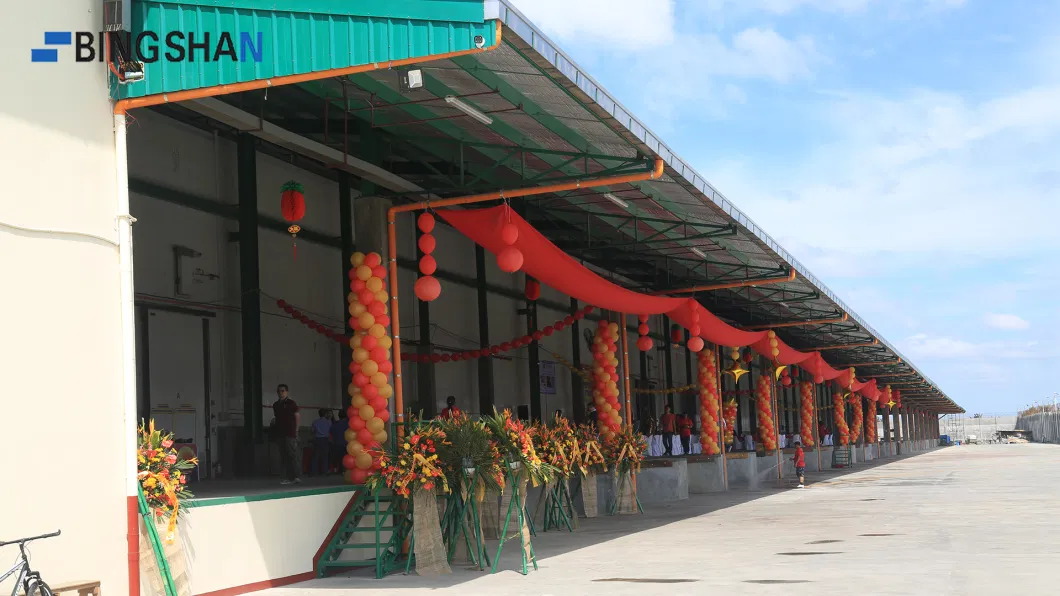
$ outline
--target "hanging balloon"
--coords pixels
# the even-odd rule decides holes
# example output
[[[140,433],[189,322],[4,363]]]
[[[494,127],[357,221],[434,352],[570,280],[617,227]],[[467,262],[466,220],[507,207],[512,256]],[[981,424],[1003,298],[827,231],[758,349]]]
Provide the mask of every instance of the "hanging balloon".
[[[704,349],[705,343],[703,339],[699,337],[691,337],[687,343],[687,347],[691,352],[697,353]]]
[[[647,322],[649,318],[648,315],[642,314],[638,316],[639,322],[638,331],[639,337],[636,343],[637,346],[640,351],[645,352],[650,351],[653,346],[653,341],[648,335],[650,331]]]
[[[500,269],[507,273],[513,273],[521,269],[524,261],[524,257],[520,250],[512,246],[508,246],[497,255],[497,264]]]

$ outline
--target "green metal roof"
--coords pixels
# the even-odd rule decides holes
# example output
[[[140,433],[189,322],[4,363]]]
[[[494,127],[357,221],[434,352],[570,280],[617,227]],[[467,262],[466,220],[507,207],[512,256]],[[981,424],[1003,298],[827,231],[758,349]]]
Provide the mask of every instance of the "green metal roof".
[[[112,75],[112,97],[122,99],[300,74],[475,49],[475,36],[482,36],[487,47],[496,42],[496,24],[484,20],[484,0],[276,0],[267,2],[250,0],[137,0],[133,6],[133,37],[153,33],[156,39],[142,38],[137,53],[144,58],[144,80],[120,85]],[[192,35],[197,43],[209,38],[207,61],[202,50],[195,51],[194,60],[169,60],[166,55],[180,56],[166,44],[170,34],[179,34],[175,43],[185,45]],[[225,34],[229,36],[236,59],[222,54],[214,61],[216,46]],[[156,52],[158,60],[149,61]]]

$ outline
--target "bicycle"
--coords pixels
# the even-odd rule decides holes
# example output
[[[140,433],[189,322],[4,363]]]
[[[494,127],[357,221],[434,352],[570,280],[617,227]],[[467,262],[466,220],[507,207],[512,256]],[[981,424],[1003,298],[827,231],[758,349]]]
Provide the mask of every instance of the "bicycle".
[[[20,560],[8,571],[0,576],[0,583],[17,572],[17,579],[12,590],[11,596],[19,596],[19,587],[24,588],[24,596],[54,596],[49,586],[41,578],[39,572],[32,571],[29,564],[29,557],[26,550],[26,544],[31,541],[59,536],[62,530],[53,533],[18,539],[11,541],[0,541],[0,547],[18,544],[20,551]]]

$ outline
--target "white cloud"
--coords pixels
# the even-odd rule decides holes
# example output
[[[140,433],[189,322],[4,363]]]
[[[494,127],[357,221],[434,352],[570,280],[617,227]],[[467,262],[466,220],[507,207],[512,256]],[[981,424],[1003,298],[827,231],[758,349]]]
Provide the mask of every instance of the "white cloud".
[[[984,351],[984,346],[951,337],[931,336],[921,333],[909,337],[900,343],[902,351],[912,355],[931,358],[967,358],[981,355]]]
[[[1023,330],[1027,329],[1031,326],[1027,321],[1016,315],[1012,314],[1005,314],[987,313],[984,317],[985,322],[988,326],[1004,330]]]
[[[965,0],[704,0],[687,0],[691,2],[703,2],[702,6],[707,10],[714,12],[734,11],[749,12],[763,12],[776,15],[786,15],[801,10],[813,10],[830,13],[850,14],[861,13],[877,6],[898,15],[898,10],[933,11],[956,8],[965,4]]]
[[[675,35],[675,1],[670,0],[512,0],[518,9],[549,35],[563,41],[585,43],[621,44],[621,49],[629,51],[662,46],[672,43]]]

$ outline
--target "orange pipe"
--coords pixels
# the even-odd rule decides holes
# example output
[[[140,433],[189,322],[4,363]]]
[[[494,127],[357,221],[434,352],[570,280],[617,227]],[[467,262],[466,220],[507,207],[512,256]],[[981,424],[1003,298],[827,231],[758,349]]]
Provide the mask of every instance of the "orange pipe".
[[[620,324],[621,330],[621,340],[623,355],[623,372],[624,382],[626,418],[626,426],[631,426],[631,392],[629,362],[628,337],[626,322],[627,317],[625,313],[620,313],[621,320]]]
[[[663,290],[652,292],[651,295],[674,294],[695,293],[695,292],[744,287],[754,287],[771,284],[789,282],[795,280],[796,276],[796,270],[792,267],[788,275],[781,277],[750,280],[709,285],[699,285],[686,288]]]
[[[902,363],[901,357],[899,359],[891,361],[869,362],[851,363],[838,365],[834,368],[862,367],[866,367],[889,365],[894,365]]]
[[[450,207],[494,200],[569,190],[585,187],[606,186],[660,178],[666,165],[662,159],[656,159],[653,169],[649,172],[610,177],[581,180],[566,183],[509,190],[504,190],[434,201],[425,201],[388,208],[387,214],[391,304],[391,330],[393,343],[392,350],[394,354],[400,354],[400,319],[398,305],[398,278],[396,228],[396,214],[430,208]],[[399,426],[404,420],[403,407],[403,386],[401,378],[401,358],[395,358],[393,362],[395,407]],[[627,400],[628,398],[628,376],[627,378]]]
[[[129,596],[139,596],[141,589],[139,558],[139,505],[137,496],[126,496],[128,568]]]
[[[871,342],[826,346],[818,347],[811,349],[814,351],[821,351],[843,349],[865,347],[869,347],[878,345],[878,340],[874,340]]]
[[[486,47],[421,57],[387,61],[315,72],[284,76],[175,92],[154,94],[136,98],[130,98],[117,101],[113,109],[113,114],[122,114],[131,109],[187,100],[218,96],[247,91],[325,79],[402,66],[449,59],[462,56],[481,53],[496,49],[502,41],[502,23],[496,20],[496,42]]]
[[[833,323],[839,323],[848,320],[848,316],[845,312],[841,318],[810,320],[793,322],[770,324],[749,326],[745,328],[748,330],[759,330],[792,327],[818,325]]]

